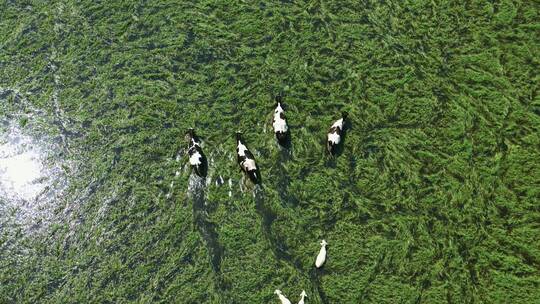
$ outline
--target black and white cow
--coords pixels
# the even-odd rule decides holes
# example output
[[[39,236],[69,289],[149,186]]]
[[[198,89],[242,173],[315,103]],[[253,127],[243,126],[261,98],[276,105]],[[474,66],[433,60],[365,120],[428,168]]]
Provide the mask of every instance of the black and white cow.
[[[336,149],[339,144],[340,144],[344,130],[345,119],[347,118],[347,114],[348,113],[344,112],[342,114],[342,118],[334,122],[327,134],[327,149],[330,154],[333,155],[336,153]]]
[[[241,168],[248,176],[253,183],[258,184],[260,180],[259,172],[253,155],[242,141],[241,135],[240,131],[236,133],[237,149],[237,159],[238,163]]]
[[[278,95],[276,98],[276,106],[273,117],[273,126],[276,137],[280,145],[285,146],[288,141],[288,127],[284,113],[284,109],[282,107],[283,103],[282,102],[282,97]]]
[[[206,158],[202,150],[201,145],[201,141],[195,133],[194,129],[191,127],[188,131],[188,137],[189,141],[188,148],[189,162],[191,166],[194,170],[198,176],[202,177],[206,176]]]

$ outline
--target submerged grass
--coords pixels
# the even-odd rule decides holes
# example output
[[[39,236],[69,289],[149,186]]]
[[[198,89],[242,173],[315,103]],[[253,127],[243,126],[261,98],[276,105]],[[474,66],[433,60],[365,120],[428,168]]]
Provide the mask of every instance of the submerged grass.
[[[60,219],[38,234],[26,234],[19,224],[6,224],[10,215],[0,215],[0,303],[126,302],[229,303],[274,303],[276,287],[295,301],[303,288],[308,292],[308,303],[533,303],[540,298],[539,202],[540,194],[540,132],[538,4],[533,1],[365,1],[318,1],[183,1],[124,1],[120,3],[85,1],[8,1],[0,4],[0,114],[17,119],[27,132],[58,137],[63,144],[63,157],[78,165],[72,170],[66,199],[53,210]],[[189,174],[185,158],[175,159],[185,149],[184,131],[193,126],[204,140],[210,167],[203,203],[194,211],[188,192]],[[241,129],[261,168],[263,186],[255,193],[243,180],[235,161],[234,132]],[[273,95],[283,91],[292,139],[290,153],[283,153],[276,144],[269,124]],[[324,134],[343,109],[349,111],[350,123],[343,153],[333,161],[324,155]],[[323,270],[315,273],[312,265],[322,237],[330,243],[328,260]],[[215,266],[213,244],[222,247],[220,265]],[[211,243],[203,231],[212,226]]]

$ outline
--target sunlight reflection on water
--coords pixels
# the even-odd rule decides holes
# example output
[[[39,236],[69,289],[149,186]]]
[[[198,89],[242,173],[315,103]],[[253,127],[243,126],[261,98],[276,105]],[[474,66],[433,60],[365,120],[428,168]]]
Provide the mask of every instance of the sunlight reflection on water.
[[[26,151],[22,150],[11,142],[0,145],[0,183],[2,191],[8,200],[11,197],[28,200],[38,195],[43,189],[46,186],[38,181],[42,176],[43,167],[40,160],[40,156],[39,152],[32,148]]]
[[[49,155],[52,151],[41,142],[24,133],[16,124],[11,124],[0,135],[0,217],[7,217],[12,216],[12,220],[19,224],[27,226],[34,226],[46,223],[52,215],[55,193],[64,186],[59,180],[62,174],[60,168],[50,160]]]

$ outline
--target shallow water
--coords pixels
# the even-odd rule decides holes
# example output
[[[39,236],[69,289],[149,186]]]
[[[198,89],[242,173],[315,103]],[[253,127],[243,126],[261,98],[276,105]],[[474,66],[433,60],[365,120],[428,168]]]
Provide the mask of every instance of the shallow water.
[[[538,241],[539,127],[537,87],[538,69],[536,25],[538,6],[531,2],[468,3],[380,1],[230,3],[214,1],[96,3],[92,1],[2,3],[0,11],[0,273],[0,303],[129,302],[194,303],[276,303],[275,289],[281,289],[294,303],[305,288],[308,303],[391,303],[534,302],[538,297]],[[261,169],[263,183],[257,187],[248,182],[236,164],[234,131],[241,130]],[[187,163],[185,131],[193,126],[202,139],[209,166],[206,179],[196,177]],[[292,142],[286,149],[277,146],[270,123],[275,94],[283,94]],[[343,110],[349,111],[348,129],[340,155],[332,159],[325,151],[325,133]],[[322,238],[329,242],[327,262],[321,271],[312,266]]]
[[[10,121],[6,120],[3,122],[4,128],[0,135],[0,202],[0,212],[2,222],[8,222],[28,232],[39,230],[48,226],[55,220],[55,210],[60,203],[63,192],[68,184],[63,167],[65,162],[57,152],[58,146],[46,138],[38,138],[24,132],[18,121]]]

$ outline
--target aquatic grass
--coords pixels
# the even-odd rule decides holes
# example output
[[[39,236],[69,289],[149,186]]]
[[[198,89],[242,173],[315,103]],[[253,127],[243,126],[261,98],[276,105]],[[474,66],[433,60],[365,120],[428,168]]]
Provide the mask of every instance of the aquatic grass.
[[[12,214],[0,216],[0,302],[88,302],[271,303],[276,300],[272,292],[278,287],[293,300],[305,288],[309,303],[370,303],[509,302],[532,303],[538,298],[538,213],[539,155],[538,46],[538,4],[524,1],[477,1],[458,3],[435,1],[368,1],[243,3],[239,1],[97,3],[89,1],[7,2],[0,5],[0,114],[21,124],[30,135],[47,134],[66,143],[57,155],[72,162],[65,199],[54,208],[57,219],[40,234],[26,236],[24,228],[12,222]],[[212,268],[212,250],[196,220],[192,200],[187,193],[190,171],[183,156],[176,160],[185,148],[184,131],[194,126],[205,142],[204,150],[211,161],[208,184],[204,193],[206,220],[216,228],[217,241],[224,251],[218,272]],[[245,182],[235,160],[234,131],[240,129],[254,152],[263,177],[262,190],[253,196],[254,187]],[[284,93],[288,121],[291,127],[292,147],[288,153],[278,149],[269,122],[275,93]],[[334,160],[325,155],[325,132],[344,108],[351,116],[343,153]],[[322,237],[330,243],[328,261],[322,271],[314,272],[312,265]],[[226,183],[216,185],[219,175]]]

